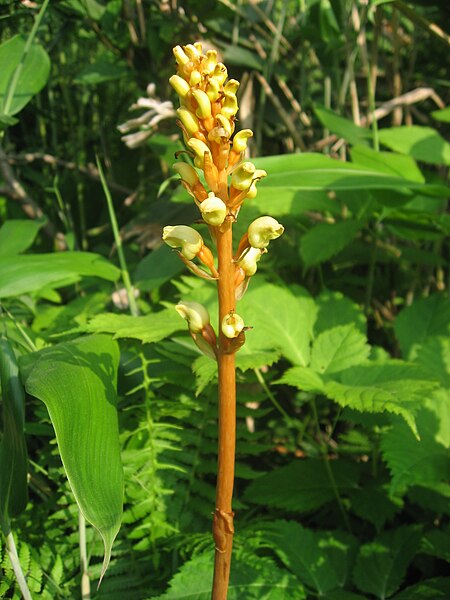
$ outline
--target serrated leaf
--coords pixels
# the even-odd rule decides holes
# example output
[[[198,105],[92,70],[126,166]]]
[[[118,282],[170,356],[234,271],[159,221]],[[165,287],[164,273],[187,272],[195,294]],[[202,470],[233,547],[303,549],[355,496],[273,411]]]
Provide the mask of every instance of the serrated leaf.
[[[312,347],[310,368],[321,374],[328,374],[338,372],[365,361],[369,354],[370,348],[367,343],[366,337],[352,325],[341,325],[323,332],[315,339]]]
[[[360,307],[352,300],[339,292],[334,292],[327,290],[320,294],[316,299],[316,303],[318,308],[318,313],[313,332],[317,335],[328,329],[341,325],[353,324],[357,329],[363,333],[366,331],[366,319]]]
[[[83,252],[62,252],[60,253],[25,255],[19,255],[0,258],[0,298],[19,296],[26,293],[36,292],[49,287],[55,288],[79,281],[83,275],[103,278],[110,281],[116,281],[120,275],[120,270],[101,256],[93,253]]]
[[[308,367],[293,367],[285,372],[280,380],[277,381],[278,384],[286,384],[294,386],[300,390],[319,393],[324,390],[324,383],[320,375],[315,371]]]
[[[450,304],[447,297],[443,294],[435,294],[425,298],[416,299],[412,305],[402,310],[394,322],[394,329],[400,344],[403,355],[406,359],[410,359],[414,358],[416,351],[415,347],[424,343],[429,337],[436,336],[444,336],[450,333]]]
[[[363,412],[388,412],[402,416],[415,435],[417,435],[417,428],[415,422],[415,415],[423,402],[423,398],[430,394],[437,387],[437,383],[427,379],[425,374],[415,365],[392,359],[389,363],[377,364],[368,364],[351,367],[343,372],[339,381],[330,381],[325,384],[325,394],[342,406]]]
[[[334,256],[352,242],[357,233],[362,227],[364,223],[354,220],[348,219],[348,220],[335,223],[321,223],[315,226],[302,236],[300,244],[300,254],[306,267],[309,267],[318,264],[327,260]]]
[[[413,434],[410,429],[401,423],[397,423],[389,431],[382,433],[381,444],[382,455],[388,466],[392,476],[391,485],[391,492],[394,493],[398,490],[404,492],[408,487],[443,482],[448,480],[449,458],[448,448],[450,444],[445,445],[441,443],[449,436],[439,432],[442,426],[449,428],[448,417],[449,403],[448,394],[442,403],[438,400],[440,396],[436,395],[432,398],[421,402],[425,405],[416,416],[416,423],[420,441]],[[445,423],[441,425],[443,418]]]
[[[91,319],[88,324],[80,329],[89,333],[109,333],[113,335],[114,339],[127,338],[131,338],[140,340],[144,343],[152,343],[157,342],[169,336],[175,332],[185,328],[183,322],[174,310],[169,309],[139,317],[112,313],[106,313],[100,314]]]
[[[351,494],[350,499],[353,512],[361,518],[368,521],[373,524],[378,532],[401,510],[403,503],[401,499],[397,497],[389,495],[388,485],[382,485],[380,481],[374,481],[366,484],[365,486]]]
[[[438,558],[450,563],[450,537],[449,532],[436,529],[427,533],[427,534],[422,537],[421,544],[421,552]]]
[[[317,311],[314,301],[307,291],[297,286],[293,286],[289,289],[262,282],[249,289],[238,305],[238,311],[248,326],[254,326],[246,335],[246,346],[249,353],[270,349],[279,349],[283,356],[293,363],[305,366],[309,363],[310,349],[310,342]]]
[[[243,557],[241,553],[233,558],[233,565],[231,572],[227,600],[284,600],[288,598],[294,600],[304,600],[305,593],[299,581],[281,569],[271,560],[246,553]],[[172,579],[170,583],[170,589],[164,594],[154,600],[210,600],[211,596],[212,580],[214,559],[212,551],[194,557],[183,565],[179,571]]]
[[[356,540],[352,535],[338,531],[313,531],[305,528],[293,521],[276,521],[272,523],[264,524],[262,528],[263,538],[272,544],[270,546],[287,568],[291,571],[309,588],[315,589],[321,597],[332,590],[344,587],[352,567],[356,548]]]
[[[417,348],[415,361],[431,375],[440,381],[444,388],[450,389],[450,337],[436,337],[428,337],[423,344]]]
[[[394,596],[392,600],[440,600],[438,599],[447,600],[450,596],[450,577],[448,578],[439,578],[429,579],[407,588],[398,594]]]
[[[334,481],[330,479],[329,471],[323,461],[311,459],[296,461],[285,467],[280,467],[252,482],[245,492],[244,497],[245,501],[261,505],[285,509],[301,513],[317,509],[336,498],[336,486],[340,494],[344,495],[350,490],[356,488],[359,470],[357,464],[344,461],[330,461],[328,465],[332,472]]]
[[[24,368],[25,385],[27,392],[44,402],[48,410],[55,432],[59,450],[66,474],[78,505],[84,516],[101,534],[105,548],[102,577],[109,563],[112,545],[120,527],[123,497],[123,475],[121,463],[116,404],[116,390],[119,350],[116,342],[106,335],[94,335],[60,344],[26,357]]]
[[[196,377],[196,397],[206,388],[206,386],[210,383],[216,378],[217,374],[217,362],[206,356],[199,356],[193,363],[192,369]]]
[[[280,357],[280,351],[267,351],[245,352],[245,344],[241,351],[236,356],[236,365],[240,370],[244,372],[250,369],[258,369],[262,367],[269,366],[278,361]]]
[[[420,530],[413,526],[405,526],[392,531],[382,533],[372,542],[361,546],[356,562],[353,577],[355,583],[361,591],[375,595],[378,599],[383,600],[393,594],[398,588],[402,582],[409,564],[419,548],[421,535]]]

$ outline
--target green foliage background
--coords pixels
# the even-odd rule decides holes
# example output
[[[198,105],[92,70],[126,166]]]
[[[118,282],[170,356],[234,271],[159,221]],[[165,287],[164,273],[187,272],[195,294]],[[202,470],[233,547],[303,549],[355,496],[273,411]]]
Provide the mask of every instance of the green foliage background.
[[[0,514],[5,535],[11,524],[23,570],[33,598],[81,598],[79,504],[88,521],[87,548],[92,598],[208,599],[212,574],[211,512],[214,508],[216,457],[216,375],[214,363],[197,352],[172,306],[181,298],[203,302],[216,315],[214,287],[189,275],[159,238],[163,224],[196,222],[198,215],[171,172],[174,153],[183,149],[174,116],[137,128],[146,138],[133,150],[121,140],[118,124],[143,113],[127,111],[137,98],[175,100],[166,79],[173,73],[172,46],[200,40],[219,49],[232,77],[241,80],[239,126],[254,128],[254,164],[269,171],[255,199],[243,207],[237,227],[237,239],[256,216],[270,214],[282,222],[287,232],[262,260],[238,311],[253,329],[238,356],[238,411],[235,510],[238,518],[229,599],[419,600],[450,597],[449,554],[450,347],[448,169],[450,163],[448,90],[449,36],[441,29],[450,20],[447,2],[304,0],[198,2],[63,0],[51,3],[37,16],[43,2],[1,2],[0,13],[0,308],[2,416]],[[119,262],[96,156],[103,166],[119,224],[128,272],[137,290],[139,316],[132,316],[122,293],[123,266]],[[2,537],[0,544],[0,597],[21,598]],[[95,588],[121,519],[122,478],[119,455],[123,466],[124,504],[122,525],[112,548],[111,562],[99,590]],[[91,481],[79,464],[96,465]],[[22,475],[28,470],[28,501]],[[377,127],[370,121],[377,108]]]

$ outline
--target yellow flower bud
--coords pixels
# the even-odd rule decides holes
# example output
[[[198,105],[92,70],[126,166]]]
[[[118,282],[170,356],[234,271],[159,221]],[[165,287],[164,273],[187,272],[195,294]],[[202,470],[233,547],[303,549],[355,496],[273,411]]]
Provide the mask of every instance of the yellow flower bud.
[[[203,71],[205,74],[209,75],[213,74],[213,73],[218,61],[217,58],[217,51],[215,50],[208,50],[205,57],[202,65]]]
[[[220,86],[219,82],[215,79],[214,78],[210,78],[207,85],[206,89],[206,93],[211,102],[212,102],[216,101],[220,94]]]
[[[265,250],[253,247],[250,247],[238,262],[238,264],[242,269],[244,271],[245,275],[249,277],[255,274],[257,270],[257,263],[260,259]]]
[[[204,91],[197,89],[198,90],[193,90],[192,94],[196,101],[197,101],[198,107],[196,111],[196,115],[200,118],[207,118],[211,117],[211,102],[208,96]]]
[[[222,103],[221,114],[228,118],[233,117],[237,113],[238,109],[238,104],[237,99],[235,94],[225,92],[224,97]]]
[[[202,304],[195,302],[181,301],[174,307],[178,314],[188,322],[189,331],[192,333],[200,333],[210,322],[210,317],[207,309]]]
[[[204,200],[200,205],[200,210],[202,214],[203,220],[208,224],[213,226],[217,226],[221,225],[224,221],[226,217],[227,213],[227,207],[225,203],[212,192],[210,192],[207,199]]]
[[[201,55],[199,51],[196,47],[195,45],[189,44],[185,46],[184,45],[183,49],[185,53],[189,58],[189,59],[194,60],[200,58]]]
[[[188,260],[192,260],[200,251],[204,244],[202,236],[194,229],[190,227],[182,225],[175,226],[164,226],[162,238],[166,244],[173,248],[181,248],[181,254]]]
[[[247,142],[249,138],[253,136],[253,131],[249,129],[245,129],[240,131],[234,136],[233,140],[233,144],[232,148],[234,152],[239,153],[244,152],[247,147]]]
[[[264,216],[258,218],[249,225],[248,232],[248,241],[253,248],[266,248],[271,240],[275,239],[282,235],[284,231],[284,227],[273,218],[269,216]]]
[[[195,165],[199,168],[203,168],[204,164],[204,156],[205,152],[210,154],[210,150],[208,146],[202,141],[195,138],[191,138],[187,143],[190,148],[194,151],[196,157],[194,161]]]
[[[241,191],[246,190],[250,187],[253,181],[254,175],[256,168],[252,162],[247,161],[240,164],[235,170],[232,175],[231,183],[233,187]]]
[[[173,53],[176,61],[179,65],[183,65],[189,62],[189,58],[181,46],[177,46],[173,48]]]
[[[232,125],[229,119],[227,119],[224,115],[220,114],[219,113],[216,117],[216,121],[217,121],[219,125],[227,131],[228,137],[231,137],[233,130]]]
[[[190,86],[194,86],[199,84],[201,81],[202,77],[200,72],[196,70],[193,70],[190,76],[189,82]]]
[[[228,75],[226,66],[223,63],[219,62],[216,66],[214,70],[213,77],[218,81],[220,85],[224,85],[223,84],[227,78]]]
[[[240,85],[240,82],[234,79],[230,79],[226,84],[224,87],[224,92],[227,93],[233,94],[235,95]]]
[[[198,118],[190,111],[186,107],[181,107],[177,109],[177,114],[186,131],[189,136],[192,136],[199,131],[199,125]]]
[[[244,322],[242,318],[234,312],[230,312],[223,318],[221,326],[222,333],[228,338],[231,339],[236,338],[241,332],[244,328]]]
[[[184,162],[178,162],[173,164],[173,169],[180,175],[181,179],[192,187],[199,181],[199,177],[196,170],[190,165]]]
[[[182,98],[186,96],[190,89],[189,83],[181,77],[177,75],[174,75],[169,78],[169,82],[177,94]]]

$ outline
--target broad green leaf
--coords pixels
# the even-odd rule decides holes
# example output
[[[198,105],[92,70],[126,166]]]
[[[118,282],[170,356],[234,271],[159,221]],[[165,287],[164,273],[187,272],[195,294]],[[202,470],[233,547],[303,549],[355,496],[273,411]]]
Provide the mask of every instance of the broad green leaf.
[[[269,542],[271,548],[286,567],[293,573],[309,588],[315,589],[321,597],[326,593],[332,590],[344,587],[348,579],[353,563],[356,546],[356,540],[350,534],[338,531],[314,531],[305,528],[294,521],[276,521],[267,524],[263,524],[261,530],[264,540]]]
[[[246,334],[249,353],[256,352],[273,348],[279,349],[283,356],[295,364],[305,366],[309,363],[310,349],[310,343],[317,310],[314,301],[306,290],[297,286],[293,286],[289,289],[260,281],[250,287],[238,306],[238,312],[244,319],[245,324],[254,328]]]
[[[32,43],[25,57],[24,52],[27,40],[18,34],[0,45],[0,63],[2,67],[0,71],[0,113],[10,116],[17,114],[47,83],[50,69],[50,60],[44,48],[36,43]],[[14,73],[23,59],[22,69],[12,96],[10,96],[10,87]]]
[[[252,51],[241,46],[235,46],[227,44],[223,52],[223,62],[228,65],[238,66],[242,66],[248,69],[253,69],[259,71],[263,71],[264,67],[264,63],[256,51]]]
[[[415,361],[430,374],[441,382],[444,388],[450,389],[450,337],[443,337],[438,336],[427,338],[425,342],[418,348]]]
[[[291,575],[282,570],[270,559],[247,553],[240,552],[233,556],[233,565],[231,571],[227,600],[284,600],[288,598],[294,600],[304,600],[305,592],[300,582]],[[210,600],[211,596],[212,580],[214,559],[212,551],[196,556],[184,564],[170,582],[170,589],[164,594],[154,600]]]
[[[192,369],[196,377],[196,394],[197,396],[205,389],[208,384],[214,380],[217,376],[217,363],[213,360],[206,356],[202,355],[197,358],[192,365]]]
[[[448,563],[450,563],[450,539],[449,530],[445,531],[437,529],[434,529],[423,536],[421,542],[421,552],[438,558],[444,560]]]
[[[438,110],[432,112],[431,115],[436,120],[449,123],[450,121],[450,106],[447,106],[446,108]]]
[[[450,516],[450,485],[446,482],[438,482],[432,483],[428,482],[427,484],[413,486],[408,492],[408,499],[413,503],[424,509],[427,512],[432,511],[435,513]]]
[[[361,519],[366,520],[373,524],[378,532],[385,526],[386,522],[390,521],[401,509],[403,505],[403,501],[398,497],[390,495],[388,486],[379,481],[365,482],[365,485],[351,494],[350,498],[352,510]]]
[[[442,390],[442,394],[436,392],[432,398],[424,397],[422,401],[423,407],[415,418],[420,442],[413,434],[409,428],[402,423],[396,423],[389,431],[382,433],[381,444],[381,451],[391,473],[392,478],[390,486],[392,494],[399,491],[404,493],[406,489],[414,485],[424,485],[447,481],[450,464],[449,460],[450,436],[450,422],[449,418],[450,400],[447,390]]]
[[[324,382],[320,375],[315,371],[308,367],[294,367],[287,370],[283,375],[281,379],[275,383],[286,384],[297,387],[299,390],[320,393],[324,391]]]
[[[325,395],[344,407],[349,407],[360,412],[388,412],[402,416],[416,436],[417,428],[415,422],[415,416],[425,397],[431,394],[438,384],[430,379],[415,365],[393,360],[389,363],[357,365],[344,371],[339,381],[328,381],[325,386]]]
[[[379,130],[379,138],[381,143],[386,146],[397,152],[412,156],[414,159],[428,163],[440,165],[450,165],[450,144],[435,130],[429,127],[419,126],[404,126],[400,127],[388,128]]]
[[[321,223],[315,226],[302,236],[300,244],[300,254],[306,267],[318,264],[331,258],[352,242],[358,232],[362,228],[363,223],[350,219],[332,224],[328,223]]]
[[[316,335],[324,331],[340,325],[353,324],[361,333],[366,333],[366,319],[360,307],[352,300],[346,297],[341,292],[334,292],[326,290],[319,295],[316,299],[316,303],[318,308],[318,313],[314,328],[314,331]]]
[[[262,367],[270,366],[280,359],[280,351],[267,351],[245,352],[245,345],[236,355],[236,365],[242,372],[251,369],[258,369]]]
[[[352,325],[342,325],[327,330],[321,333],[315,340],[312,347],[310,368],[321,374],[328,374],[338,372],[365,361],[369,354],[370,348],[367,343],[366,337]]]
[[[96,20],[100,20],[104,13],[107,8],[96,0],[62,0],[61,3],[62,6],[69,8],[82,16],[86,16],[90,19]]]
[[[280,467],[252,482],[244,494],[245,501],[264,506],[284,509],[300,513],[316,510],[322,506],[336,499],[336,487],[341,495],[346,495],[351,489],[356,489],[359,471],[357,464],[342,460],[338,461],[329,461],[327,466],[323,461],[311,459],[297,460],[286,466]],[[332,478],[330,473],[327,467],[331,468]]]
[[[425,183],[425,179],[415,160],[409,155],[378,151],[366,146],[356,146],[351,150],[352,160],[353,164],[374,170],[382,173],[399,176],[418,183]],[[382,194],[378,197],[382,202]]]
[[[258,189],[258,194],[256,199],[246,204],[246,209],[252,209],[256,212],[255,217],[269,214],[275,217],[280,218],[287,216],[299,215],[309,211],[326,211],[336,216],[340,216],[340,206],[335,200],[329,197],[328,193],[324,190],[298,190],[287,187],[278,187],[276,202],[274,202],[274,194],[272,189],[262,187]]]
[[[133,280],[138,288],[143,291],[149,291],[157,288],[183,271],[185,267],[177,254],[168,250],[165,245],[150,252],[138,265]]]
[[[119,269],[102,257],[96,254],[85,252],[63,252],[59,253],[24,255],[0,258],[0,298],[18,296],[27,293],[35,292],[50,287],[55,288],[77,282],[84,276],[90,276],[99,277],[111,281],[117,280],[120,274]]]
[[[28,357],[26,364],[25,387],[27,392],[44,402],[48,410],[55,432],[59,450],[66,474],[78,505],[85,518],[99,531],[103,539],[105,552],[102,572],[103,576],[109,563],[112,545],[120,527],[122,513],[123,491],[123,475],[120,454],[116,400],[117,371],[119,360],[119,349],[116,342],[106,335],[96,335],[78,339],[46,349]]]
[[[88,85],[95,85],[120,79],[130,78],[132,72],[131,71],[124,61],[119,61],[113,54],[103,54],[105,55],[98,56],[94,63],[84,66],[75,78],[74,82],[79,84]]]
[[[414,301],[412,305],[403,309],[395,320],[394,329],[404,357],[407,359],[413,359],[417,351],[417,347],[424,343],[430,336],[444,336],[450,333],[450,303],[445,294],[434,294],[426,298],[421,298]]]
[[[324,127],[341,138],[344,138],[350,145],[364,144],[368,144],[372,137],[372,132],[369,130],[357,125],[352,121],[339,115],[332,110],[321,107],[315,107],[314,111]]]
[[[28,495],[27,484],[28,465],[26,444],[24,432],[25,422],[25,394],[19,376],[18,365],[11,345],[6,338],[0,337],[0,375],[2,406],[2,435],[0,439],[0,526],[5,536],[10,533],[10,518],[19,515],[26,507]]]
[[[0,257],[11,256],[22,253],[32,245],[40,228],[42,227],[43,223],[37,221],[21,219],[10,219],[5,222],[0,229]]]
[[[96,316],[86,325],[82,327],[82,330],[90,333],[111,333],[115,339],[126,338],[138,339],[145,343],[151,343],[159,341],[169,336],[176,331],[185,330],[185,324],[174,309],[169,309],[156,313],[137,317],[112,313],[104,313]]]
[[[439,578],[429,579],[407,588],[392,598],[392,600],[440,600],[438,599],[447,600],[450,596],[450,577],[446,578]]]
[[[255,165],[266,170],[269,176],[260,182],[260,189],[271,189],[273,194],[278,193],[278,189],[305,190],[364,190],[389,189],[400,191],[411,190],[427,195],[448,196],[448,188],[442,184],[426,184],[410,181],[406,178],[387,174],[351,163],[340,161],[321,154],[308,153],[296,154],[266,157],[255,159]],[[301,202],[301,196],[298,197]]]
[[[354,581],[358,588],[363,592],[369,593],[382,600],[390,596],[400,587],[408,566],[418,550],[420,543],[421,534],[417,527],[405,526],[398,529],[380,534],[374,541],[361,546],[354,570]]]

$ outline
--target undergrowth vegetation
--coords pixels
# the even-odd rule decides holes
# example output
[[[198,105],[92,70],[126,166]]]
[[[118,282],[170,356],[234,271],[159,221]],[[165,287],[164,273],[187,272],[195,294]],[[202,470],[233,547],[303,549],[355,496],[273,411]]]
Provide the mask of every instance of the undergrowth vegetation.
[[[217,331],[217,302],[214,284],[194,277],[160,239],[166,223],[192,223],[205,237],[209,233],[171,168],[176,153],[185,152],[168,79],[174,71],[172,46],[199,41],[219,51],[231,77],[239,78],[239,128],[256,132],[248,147],[255,166],[268,172],[236,224],[238,240],[253,219],[268,214],[282,221],[286,232],[258,265],[258,273],[239,305],[239,313],[252,329],[237,356],[237,457],[233,508],[237,516],[229,599],[426,600],[450,597],[449,558],[450,347],[448,170],[450,162],[448,90],[449,10],[446,2],[311,0],[188,2],[146,0],[2,2],[0,17],[0,371],[2,417],[0,429],[0,598],[23,597],[13,569],[14,548],[32,598],[203,600],[210,597],[214,546],[211,535],[217,468],[217,363],[198,352],[174,307],[180,299],[205,304]]]

